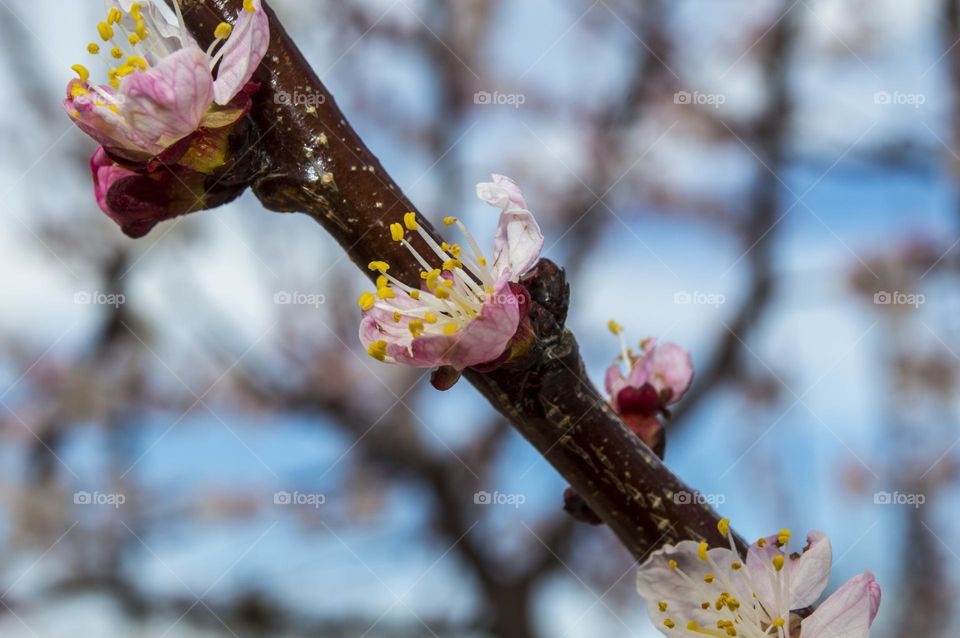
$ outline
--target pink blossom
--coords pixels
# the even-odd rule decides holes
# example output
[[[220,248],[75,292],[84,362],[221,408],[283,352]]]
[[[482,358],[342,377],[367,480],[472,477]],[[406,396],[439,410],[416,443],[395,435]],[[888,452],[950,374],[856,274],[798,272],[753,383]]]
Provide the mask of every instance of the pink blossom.
[[[518,283],[520,276],[533,265],[543,244],[543,237],[516,184],[508,178],[495,174],[494,182],[477,185],[478,197],[502,210],[494,242],[494,261],[491,266],[462,222],[452,217],[443,219],[446,226],[457,225],[467,238],[467,249],[456,244],[438,243],[418,224],[414,213],[405,214],[403,222],[391,224],[391,236],[412,252],[421,264],[429,263],[406,239],[406,232],[416,232],[432,250],[431,260],[439,261],[441,267],[423,271],[421,288],[413,288],[392,277],[386,262],[372,262],[369,268],[380,273],[376,293],[364,292],[359,301],[363,314],[359,335],[369,354],[378,360],[423,368],[449,366],[458,370],[498,360],[508,351],[526,311],[526,293]]]
[[[653,554],[638,570],[638,591],[647,601],[649,615],[661,632],[669,636],[709,636],[718,629],[735,628],[737,635],[747,638],[769,637],[771,627],[784,627],[778,635],[796,638],[867,638],[880,603],[880,587],[869,572],[851,579],[831,596],[810,616],[801,621],[799,634],[796,629],[797,616],[791,617],[791,611],[804,609],[815,603],[825,589],[831,569],[832,552],[829,540],[822,532],[812,531],[807,538],[807,545],[799,555],[789,553],[790,533],[787,529],[751,545],[745,561],[739,554],[729,530],[729,521],[722,520],[719,531],[730,540],[730,547],[709,548],[706,543],[690,541],[665,546]]]
[[[178,2],[174,21],[163,0],[107,0],[107,19],[97,25],[99,41],[88,45],[88,53],[105,58],[109,69],[106,84],[91,83],[89,70],[83,64],[72,67],[80,77],[69,82],[63,106],[75,124],[101,145],[91,160],[96,199],[102,210],[130,236],[139,237],[163,220],[226,202],[241,193],[244,186],[222,179],[244,154],[232,152],[231,137],[241,140],[253,93],[258,86],[250,81],[269,44],[269,22],[260,0],[246,0],[234,27],[224,22],[216,27],[212,45],[204,52],[186,29]]]
[[[668,406],[680,400],[689,387],[693,376],[692,361],[688,352],[676,344],[668,343],[658,346],[655,338],[649,338],[641,342],[639,355],[627,346],[623,334],[623,327],[611,320],[608,327],[621,340],[621,354],[618,360],[606,370],[605,386],[610,398],[611,405],[627,426],[655,451],[662,446],[662,428],[659,415],[669,415]]]
[[[108,18],[97,25],[99,41],[87,45],[90,53],[106,59],[109,69],[107,83],[90,84],[90,73],[83,64],[73,66],[80,78],[70,82],[64,108],[78,126],[105,147],[136,159],[157,155],[201,127],[210,111],[229,104],[250,80],[265,52],[269,39],[269,22],[259,0],[247,0],[234,28],[225,22],[217,27],[215,41],[207,51],[202,50],[186,29],[176,2],[178,24],[170,23],[156,0],[140,3],[127,0],[108,0]]]

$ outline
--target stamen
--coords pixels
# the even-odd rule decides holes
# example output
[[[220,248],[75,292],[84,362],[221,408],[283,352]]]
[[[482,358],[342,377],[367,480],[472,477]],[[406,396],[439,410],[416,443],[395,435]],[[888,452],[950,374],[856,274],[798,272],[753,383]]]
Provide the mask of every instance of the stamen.
[[[225,22],[221,22],[216,28],[214,32],[215,38],[219,40],[226,40],[231,34],[233,30],[233,26],[230,24]]]
[[[386,359],[387,342],[382,339],[371,344],[368,348],[368,354],[372,357],[382,362]]]
[[[97,26],[98,33],[103,41],[107,42],[113,39],[114,35],[114,30],[111,25],[106,22],[100,22]]]
[[[78,64],[74,64],[71,68],[78,75],[81,82],[87,85],[89,78],[90,74],[88,69],[82,65]]]
[[[363,311],[368,311],[373,308],[376,300],[373,294],[369,292],[365,292],[359,297],[358,304]]]

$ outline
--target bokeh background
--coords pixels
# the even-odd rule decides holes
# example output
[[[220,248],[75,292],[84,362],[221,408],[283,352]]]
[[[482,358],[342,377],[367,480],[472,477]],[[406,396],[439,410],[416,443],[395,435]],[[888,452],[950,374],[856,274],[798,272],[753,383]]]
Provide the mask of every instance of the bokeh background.
[[[572,324],[597,380],[618,351],[604,325],[616,317],[634,340],[655,335],[692,351],[698,377],[669,424],[667,463],[751,538],[781,528],[826,530],[834,542],[833,588],[865,568],[875,571],[886,593],[875,636],[958,636],[957,420],[960,113],[960,11],[955,0],[272,0],[272,4],[367,143],[422,211],[435,219],[456,212],[481,237],[491,237],[496,215],[472,197],[473,184],[498,171],[519,180],[546,234],[546,255],[565,266],[573,285]],[[59,109],[63,89],[104,11],[99,0],[0,0],[0,280],[0,634],[9,637],[311,636],[560,638],[657,635],[633,590],[634,562],[605,529],[575,524],[559,510],[565,482],[465,384],[437,394],[418,371],[389,368],[366,357],[357,343],[357,295],[367,284],[318,226],[304,216],[267,214],[249,194],[227,207],[164,224],[141,241],[129,241],[97,210],[85,162],[94,148]]]

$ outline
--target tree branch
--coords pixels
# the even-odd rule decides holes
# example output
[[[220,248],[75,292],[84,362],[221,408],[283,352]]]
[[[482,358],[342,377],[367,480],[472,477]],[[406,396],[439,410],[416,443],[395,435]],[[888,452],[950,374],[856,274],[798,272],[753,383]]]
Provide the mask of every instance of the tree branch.
[[[719,517],[706,507],[675,502],[674,493],[689,490],[639,439],[627,430],[587,378],[574,335],[564,327],[569,291],[561,269],[544,259],[525,282],[532,295],[531,320],[538,340],[523,359],[490,373],[466,372],[467,379],[544,455],[638,559],[662,544],[689,538],[725,543],[715,527]],[[410,284],[419,284],[420,265],[396,242],[391,241],[388,224],[414,208],[350,125],[269,7],[272,43],[256,79],[262,83],[251,115],[259,133],[255,151],[259,169],[252,188],[265,207],[276,212],[305,212],[323,226],[366,273],[369,261],[385,260],[392,264],[391,274]],[[183,0],[187,24],[202,43],[209,38],[219,21],[240,11],[242,0]],[[306,108],[295,101],[274,99],[281,95],[310,94],[317,108]],[[438,236],[421,215],[418,220],[433,236]],[[427,255],[426,247],[415,237],[412,242]]]

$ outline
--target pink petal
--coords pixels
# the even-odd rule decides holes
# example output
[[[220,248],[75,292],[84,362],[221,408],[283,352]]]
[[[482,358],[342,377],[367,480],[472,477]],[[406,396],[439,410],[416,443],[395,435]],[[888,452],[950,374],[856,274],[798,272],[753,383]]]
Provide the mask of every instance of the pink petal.
[[[120,94],[121,98],[120,113],[137,133],[155,147],[166,148],[197,130],[213,99],[213,81],[209,71],[209,60],[203,50],[190,46],[174,53],[160,61],[160,63],[144,72],[136,72],[126,77],[121,84]]]
[[[519,188],[514,181],[505,176],[494,174],[492,182],[478,184],[476,188],[478,197],[492,206],[498,207],[502,210],[495,237],[493,268],[498,274],[508,269],[517,278],[528,270],[537,260],[543,247],[544,239],[541,231],[533,215],[526,207],[526,202]]]
[[[220,105],[226,105],[236,96],[251,79],[266,53],[270,42],[269,19],[262,7],[260,0],[254,0],[254,13],[242,11],[235,24],[233,31],[223,47],[214,88],[215,102]]]
[[[626,380],[623,375],[620,363],[616,362],[607,369],[605,376],[605,388],[607,393],[611,398],[614,410],[618,410],[616,398],[619,393],[627,384]]]
[[[809,549],[795,559],[787,557],[784,569],[789,570],[790,594],[789,609],[801,609],[813,604],[821,595],[828,581],[832,563],[832,549],[829,540],[823,532],[814,530],[807,535]],[[765,546],[761,548],[758,543],[754,543],[748,550],[746,565],[751,580],[757,589],[757,595],[767,608],[773,608],[775,597],[769,578],[773,557],[784,554],[784,550],[776,545],[777,535],[765,539]]]
[[[392,311],[378,306],[364,313],[360,329],[360,338],[365,348],[382,339],[387,342],[387,354],[393,362],[420,368],[427,368],[448,365],[458,370],[495,360],[503,354],[512,338],[516,333],[520,320],[519,299],[511,292],[509,278],[505,274],[497,283],[479,315],[453,335],[431,334],[413,338],[407,328],[408,320],[404,318],[399,322],[393,321]],[[400,290],[394,289],[396,297],[390,300],[391,304],[401,308],[418,307],[419,303]]]
[[[665,343],[652,350],[648,356],[644,358],[643,365],[646,379],[655,385],[658,390],[669,389],[673,392],[669,402],[673,403],[680,400],[690,386],[694,373],[691,355],[684,349],[673,343]],[[631,385],[636,384],[631,375]]]
[[[815,603],[820,597],[827,585],[832,565],[832,547],[830,541],[822,531],[814,530],[807,535],[807,546],[799,558],[788,562],[790,570],[791,609],[801,609],[807,607]]]
[[[97,149],[91,158],[90,165],[94,181],[94,192],[97,203],[106,214],[119,223],[122,218],[116,211],[111,210],[107,202],[107,198],[110,190],[119,180],[129,177],[135,177],[136,173],[120,166],[112,161],[102,147]]]
[[[804,638],[868,638],[870,627],[878,611],[881,599],[881,590],[872,573],[868,571],[849,580],[832,595],[810,616],[801,622],[801,633]]]
[[[75,78],[67,86],[67,97],[62,103],[63,108],[79,128],[101,145],[124,150],[141,155],[143,159],[164,151],[163,147],[152,144],[141,136],[123,117],[106,106],[98,106],[96,102],[104,100],[93,93],[72,97],[74,90],[78,87],[88,88]],[[98,87],[111,95],[115,93],[111,87]]]
[[[497,174],[492,174],[493,182],[479,183],[476,188],[478,198],[493,206],[505,211],[525,211],[529,209],[518,185],[511,178]]]
[[[729,566],[739,560],[729,548],[717,547],[708,550],[708,555],[724,573],[719,575],[708,562],[701,560],[698,555],[699,543],[690,540],[681,542],[674,546],[668,544],[653,554],[638,570],[637,581],[638,592],[648,602],[648,612],[655,625],[665,634],[671,635],[662,623],[665,618],[669,618],[679,627],[684,627],[693,619],[703,626],[713,626],[717,617],[714,610],[704,610],[700,607],[703,600],[703,579],[710,572],[722,582],[741,583],[741,579]],[[680,571],[684,572],[690,580],[686,579],[669,566],[671,560],[675,560]],[[749,600],[742,591],[733,591],[734,595],[742,600]],[[667,612],[661,612],[658,605],[661,601],[667,603]]]

